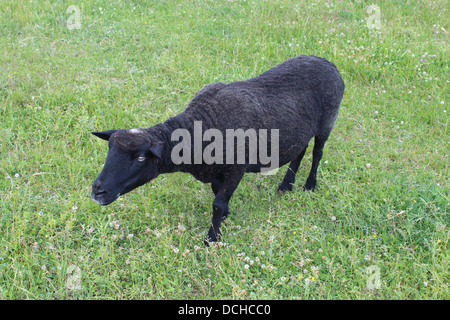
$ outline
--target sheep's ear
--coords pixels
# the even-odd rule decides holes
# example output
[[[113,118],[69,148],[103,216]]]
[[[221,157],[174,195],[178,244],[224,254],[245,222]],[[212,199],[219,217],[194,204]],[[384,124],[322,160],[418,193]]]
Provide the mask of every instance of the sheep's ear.
[[[160,159],[161,159],[162,153],[164,147],[164,143],[162,142],[154,142],[149,149],[150,152],[155,156]]]
[[[92,132],[92,134],[104,140],[109,141],[110,136],[118,130],[106,130],[108,131],[98,132]]]

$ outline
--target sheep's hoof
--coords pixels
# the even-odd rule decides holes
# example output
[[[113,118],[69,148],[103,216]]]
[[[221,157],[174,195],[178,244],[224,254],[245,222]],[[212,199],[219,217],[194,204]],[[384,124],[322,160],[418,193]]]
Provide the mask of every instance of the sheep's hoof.
[[[204,243],[205,247],[209,247],[210,245],[211,244],[216,242],[221,238],[222,234],[220,232],[218,233],[214,233],[210,231],[207,236],[204,240]]]
[[[209,238],[206,238],[203,243],[204,243],[205,248],[206,247],[209,247],[210,246],[210,242]]]
[[[203,242],[205,247],[209,247],[218,241],[217,239],[214,240],[209,237],[206,237]]]
[[[278,189],[278,193],[281,195],[288,191],[292,191],[292,184],[288,183],[283,183],[285,182],[281,183]]]
[[[315,184],[308,184],[307,182],[303,188],[304,191],[314,191],[315,187]]]

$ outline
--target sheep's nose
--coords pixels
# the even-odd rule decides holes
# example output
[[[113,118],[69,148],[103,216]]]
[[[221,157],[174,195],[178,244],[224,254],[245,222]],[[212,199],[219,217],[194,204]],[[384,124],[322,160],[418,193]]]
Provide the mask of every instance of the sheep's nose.
[[[95,196],[97,196],[105,193],[106,192],[101,186],[101,180],[98,179],[93,183],[92,192]]]
[[[102,195],[102,194],[106,193],[106,191],[102,189],[96,189],[98,190],[93,190],[93,194],[96,196]]]

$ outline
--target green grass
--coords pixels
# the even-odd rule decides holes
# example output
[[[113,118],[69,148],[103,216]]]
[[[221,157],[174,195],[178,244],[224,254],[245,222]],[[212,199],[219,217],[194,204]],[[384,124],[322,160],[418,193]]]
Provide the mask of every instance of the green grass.
[[[360,1],[254,1],[29,1],[3,0],[0,5],[0,299],[449,299],[449,153],[448,110],[449,96],[448,1],[376,1],[381,11],[380,30],[367,28],[367,5]],[[90,199],[90,189],[106,158],[107,144],[89,134],[95,130],[152,126],[182,111],[197,91],[210,82],[246,80],[298,54],[315,54],[335,62],[347,85],[338,122],[328,142],[318,174],[318,187],[314,193],[302,192],[311,161],[310,149],[299,171],[294,191],[281,196],[275,191],[285,172],[285,166],[275,176],[245,175],[230,204],[231,215],[223,226],[224,242],[206,249],[201,245],[211,220],[212,191],[187,174],[164,175],[104,208]],[[72,3],[81,9],[81,29],[68,30],[66,23],[72,13],[65,12]]]

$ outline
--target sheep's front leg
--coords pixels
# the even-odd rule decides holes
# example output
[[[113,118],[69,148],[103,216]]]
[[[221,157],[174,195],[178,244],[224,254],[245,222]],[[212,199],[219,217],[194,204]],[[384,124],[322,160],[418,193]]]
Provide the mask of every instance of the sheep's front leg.
[[[219,192],[216,196],[213,202],[213,215],[210,229],[209,230],[207,238],[205,241],[205,245],[208,245],[208,242],[216,242],[220,238],[222,234],[220,228],[221,223],[223,219],[227,216],[229,211],[228,206],[229,198],[223,193]]]
[[[229,212],[228,204],[230,199],[237,187],[239,182],[242,175],[240,175],[238,179],[233,179],[232,182],[227,182],[216,180],[213,186],[213,190],[215,194],[215,198],[213,202],[213,214],[211,226],[208,233],[207,237],[204,242],[207,247],[210,242],[216,242],[220,238],[222,234],[220,228],[221,223],[224,218],[226,218]]]

